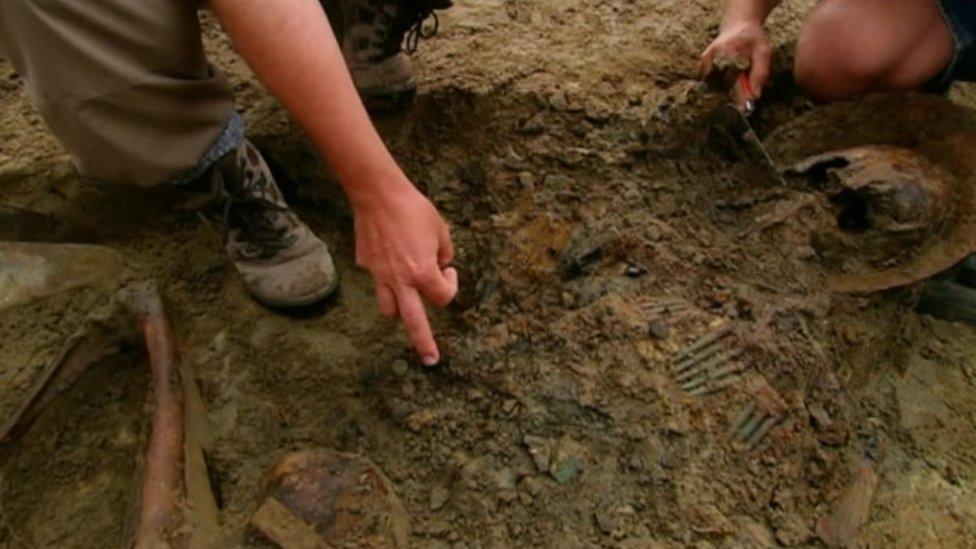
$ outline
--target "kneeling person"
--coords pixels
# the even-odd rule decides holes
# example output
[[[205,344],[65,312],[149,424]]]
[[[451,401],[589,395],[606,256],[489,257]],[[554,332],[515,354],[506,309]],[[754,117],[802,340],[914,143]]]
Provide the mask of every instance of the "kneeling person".
[[[245,139],[244,124],[236,113],[231,87],[204,55],[196,0],[5,0],[0,3],[0,53],[12,63],[45,121],[73,158],[82,175],[107,182],[140,186],[214,184],[223,196],[226,215],[225,247],[253,296],[273,306],[302,306],[322,299],[337,287],[336,271],[327,246],[289,209],[259,152]],[[402,320],[425,363],[434,364],[440,359],[421,297],[443,307],[457,292],[457,272],[450,267],[453,251],[448,228],[432,204],[417,190],[394,161],[370,121],[343,56],[348,59],[364,97],[369,100],[411,92],[416,83],[400,50],[406,35],[412,45],[422,32],[422,22],[447,0],[327,0],[344,45],[338,43],[319,0],[276,0],[268,2],[210,0],[209,5],[248,64],[290,111],[334,169],[351,202],[355,221],[357,262],[372,274],[381,311]]]

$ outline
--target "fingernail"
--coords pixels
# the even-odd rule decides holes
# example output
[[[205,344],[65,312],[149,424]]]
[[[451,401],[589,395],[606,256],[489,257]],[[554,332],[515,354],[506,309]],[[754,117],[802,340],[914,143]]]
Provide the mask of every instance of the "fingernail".
[[[421,358],[424,365],[429,367],[437,365],[439,359],[434,355],[427,355]]]

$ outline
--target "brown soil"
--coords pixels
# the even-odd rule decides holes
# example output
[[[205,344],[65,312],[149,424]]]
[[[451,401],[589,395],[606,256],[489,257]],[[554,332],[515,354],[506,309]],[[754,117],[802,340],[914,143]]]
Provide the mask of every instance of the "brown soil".
[[[815,546],[853,528],[858,546],[966,546],[976,539],[976,381],[974,329],[914,314],[914,288],[862,296],[833,293],[823,283],[830,271],[810,243],[813,230],[834,219],[828,208],[805,208],[766,228],[760,221],[818,190],[795,182],[784,189],[759,159],[715,146],[706,116],[718,101],[695,80],[696,57],[717,26],[714,2],[655,0],[623,2],[468,0],[442,17],[442,33],[422,45],[417,61],[425,79],[416,104],[405,112],[376,118],[395,155],[453,225],[464,289],[456,305],[433,316],[448,361],[434,370],[418,366],[400,329],[377,313],[368,276],[353,266],[350,214],[331,178],[275,101],[269,98],[212,24],[206,34],[216,61],[233,76],[251,136],[278,168],[297,210],[334,249],[342,278],[341,294],[325,307],[286,317],[252,303],[220,250],[218,226],[195,212],[177,209],[171,196],[80,183],[24,97],[16,77],[0,63],[0,201],[87,222],[85,236],[66,230],[36,238],[96,242],[118,248],[127,260],[125,279],[158,278],[186,360],[195,362],[217,436],[215,453],[227,546],[268,547],[246,524],[264,495],[266,471],[288,452],[321,447],[363,455],[379,465],[396,487],[410,517],[411,544],[418,547]],[[98,365],[33,427],[0,463],[0,548],[109,546],[120,543],[148,383],[140,357],[127,355]],[[971,89],[954,89],[950,100],[906,95],[817,108],[804,99],[780,69],[756,125],[782,164],[836,148],[888,143],[923,152],[972,127]],[[104,306],[118,281],[109,282],[0,312],[0,418],[7,415],[30,382],[90,312]],[[739,382],[705,396],[692,396],[675,380],[671,366],[683,348],[725,325]],[[751,447],[728,431],[748,404],[778,423]],[[785,68],[804,1],[786,7],[772,21],[781,63]],[[816,123],[839,110],[847,114],[842,140]],[[862,529],[834,519],[835,509],[867,517]],[[931,158],[952,173],[952,158]]]

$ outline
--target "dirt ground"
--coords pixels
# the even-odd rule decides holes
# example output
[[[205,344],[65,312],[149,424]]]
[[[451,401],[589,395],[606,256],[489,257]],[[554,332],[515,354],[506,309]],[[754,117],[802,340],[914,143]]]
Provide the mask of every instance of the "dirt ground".
[[[837,213],[816,186],[792,178],[785,188],[760,160],[716,144],[707,116],[717,99],[696,80],[696,58],[716,29],[720,14],[709,0],[562,1],[466,0],[442,16],[440,35],[423,43],[416,60],[424,79],[416,104],[404,112],[378,115],[375,120],[405,170],[439,207],[453,228],[464,289],[456,304],[433,319],[448,360],[436,369],[418,365],[402,332],[375,309],[369,277],[354,267],[350,213],[326,168],[212,24],[206,38],[214,60],[232,76],[251,136],[279,170],[294,207],[333,248],[342,279],[340,295],[324,307],[286,317],[251,302],[221,250],[218,222],[175,205],[168,195],[83,184],[22,93],[20,80],[0,63],[0,202],[56,214],[85,226],[1,234],[0,238],[96,242],[121,250],[127,260],[124,277],[0,312],[0,417],[5,417],[62,343],[123,281],[153,277],[160,282],[185,360],[195,363],[217,437],[214,464],[223,501],[222,518],[227,547],[268,547],[246,524],[263,494],[265,474],[278,457],[291,450],[324,447],[368,456],[391,478],[409,514],[413,547],[738,547],[821,546],[848,516],[866,512],[865,525],[840,541],[866,547],[972,546],[976,531],[976,330],[913,313],[916,287],[856,296],[832,291],[826,282],[836,266],[816,236],[837,228]],[[101,547],[120,543],[148,380],[138,355],[99,363],[0,462],[0,548]],[[789,3],[771,20],[779,66],[755,124],[783,167],[817,153],[861,144],[895,144],[924,153],[965,185],[973,183],[976,166],[965,146],[976,132],[972,90],[957,86],[947,98],[912,95],[876,96],[831,106],[813,105],[794,87],[787,68],[805,1]],[[726,334],[716,342],[729,377],[682,388],[685,349],[711,333]]]

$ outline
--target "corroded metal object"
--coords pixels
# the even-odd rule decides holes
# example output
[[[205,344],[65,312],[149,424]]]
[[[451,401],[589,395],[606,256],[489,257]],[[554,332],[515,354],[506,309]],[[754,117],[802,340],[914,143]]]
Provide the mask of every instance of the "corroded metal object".
[[[701,338],[679,353],[672,364],[672,373],[683,390],[694,396],[698,396],[721,391],[741,380],[740,374],[746,367],[735,360],[744,350],[731,325],[727,323]]]
[[[284,548],[301,547],[342,547],[351,544],[381,548],[406,548],[408,544],[408,516],[390,481],[374,463],[360,456],[323,449],[292,453],[281,459],[273,468],[269,476],[268,497],[251,519],[251,525],[264,536]]]
[[[750,450],[755,447],[776,427],[784,420],[787,410],[786,403],[776,390],[771,387],[764,376],[756,376],[749,383],[747,390],[754,397],[737,415],[730,425],[729,434],[733,439],[738,449],[742,451]]]
[[[872,262],[869,245],[846,252],[851,260],[844,260],[845,249],[816,239],[811,242],[826,267],[826,284],[833,292],[868,293],[911,284],[948,269],[976,250],[976,157],[973,153],[973,144],[976,137],[976,112],[943,97],[930,94],[898,92],[871,94],[853,100],[820,105],[775,128],[763,141],[783,166],[809,166],[811,162],[804,159],[823,158],[828,151],[848,151],[885,145],[898,147],[926,160],[950,177],[946,218],[923,243],[907,246],[897,254]],[[836,234],[837,215],[828,204],[819,203],[823,219],[813,221],[805,210],[800,221],[836,226],[824,233]],[[815,190],[816,180],[804,175],[790,185]],[[811,193],[821,198],[824,193]]]
[[[814,156],[793,167],[791,172],[806,175],[823,188],[838,210],[838,230],[860,233],[882,245],[892,246],[898,243],[920,243],[939,231],[952,210],[949,194],[952,187],[952,176],[921,155],[906,149],[884,146],[856,148]]]
[[[828,282],[833,290],[848,292],[867,292],[888,289],[921,280],[949,267],[973,251],[973,237],[966,237],[960,231],[960,219],[971,212],[971,200],[960,200],[958,183],[949,172],[915,151],[889,146],[866,146],[817,155],[802,161],[787,171],[788,175],[800,176],[827,196],[832,216],[828,216],[812,237],[812,245],[831,272]]]

